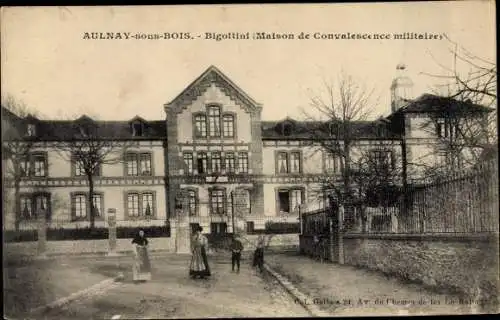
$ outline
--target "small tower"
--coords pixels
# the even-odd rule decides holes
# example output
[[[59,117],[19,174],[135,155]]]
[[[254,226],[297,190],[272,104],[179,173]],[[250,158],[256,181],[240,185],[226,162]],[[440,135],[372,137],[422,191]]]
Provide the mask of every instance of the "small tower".
[[[407,76],[406,71],[406,66],[403,64],[398,64],[396,68],[397,72],[396,78],[392,81],[391,88],[391,113],[396,111],[407,104],[408,100],[412,99],[413,89],[413,83],[411,79]]]

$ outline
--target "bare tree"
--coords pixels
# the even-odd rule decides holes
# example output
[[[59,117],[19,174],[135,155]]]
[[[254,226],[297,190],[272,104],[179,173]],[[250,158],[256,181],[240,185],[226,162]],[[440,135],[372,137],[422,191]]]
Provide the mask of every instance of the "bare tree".
[[[95,228],[96,208],[94,202],[94,190],[96,177],[100,176],[103,164],[116,164],[124,161],[124,156],[127,149],[132,145],[131,142],[125,141],[119,139],[111,126],[105,122],[97,122],[84,116],[74,122],[73,127],[68,138],[58,143],[57,148],[58,153],[65,159],[74,163],[76,168],[85,176],[88,184],[88,189],[87,208],[89,208],[90,220],[90,229]]]
[[[442,154],[446,159],[443,164],[437,168],[439,172],[446,173],[451,168],[474,165],[483,160],[484,154],[497,149],[497,132],[496,128],[497,112],[497,67],[495,62],[488,61],[473,54],[447,37],[449,45],[449,52],[451,56],[452,66],[447,66],[435,60],[439,67],[436,73],[424,73],[427,75],[442,82],[436,86],[435,90],[441,97],[438,102],[443,106],[438,110],[432,110],[429,121],[423,125],[425,129],[434,131],[437,135],[436,147],[434,151]]]
[[[28,164],[30,153],[33,149],[37,140],[37,136],[28,127],[25,121],[27,117],[35,117],[35,112],[31,110],[28,106],[21,101],[17,100],[12,95],[8,95],[2,98],[2,118],[6,121],[2,121],[2,152],[3,158],[9,162],[5,167],[6,181],[3,181],[4,188],[9,179],[14,184],[14,199],[15,229],[18,230],[22,214],[20,190],[22,179],[29,176],[30,172],[33,168]]]
[[[353,144],[360,134],[360,126],[369,124],[368,118],[376,102],[373,97],[374,89],[368,90],[366,86],[357,84],[352,77],[342,74],[336,84],[329,81],[323,81],[323,89],[318,93],[313,93],[309,103],[314,113],[305,111],[306,118],[310,121],[305,125],[310,137],[319,148],[319,152],[324,152],[330,157],[340,158],[343,183],[340,187],[335,176],[326,176],[323,182],[323,190],[334,192],[340,197],[345,200],[352,196],[352,173],[351,169]],[[313,113],[319,114],[318,118]]]
[[[396,205],[401,198],[403,191],[401,187],[402,171],[402,162],[393,145],[382,140],[377,143],[373,144],[368,147],[360,148],[360,154],[354,162],[351,169],[354,188],[354,198],[358,204],[359,212],[359,220],[361,220],[362,230],[365,230],[365,226],[367,218],[366,207],[376,207],[381,208],[384,213],[387,213],[388,207]]]

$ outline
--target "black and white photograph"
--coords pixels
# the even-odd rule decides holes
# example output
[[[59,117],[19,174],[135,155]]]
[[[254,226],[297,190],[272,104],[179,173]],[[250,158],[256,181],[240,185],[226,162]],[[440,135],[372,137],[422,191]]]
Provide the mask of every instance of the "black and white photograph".
[[[496,12],[494,0],[355,3],[123,6],[1,7],[2,230],[4,319],[160,319],[341,317],[498,314],[499,310],[499,245]]]

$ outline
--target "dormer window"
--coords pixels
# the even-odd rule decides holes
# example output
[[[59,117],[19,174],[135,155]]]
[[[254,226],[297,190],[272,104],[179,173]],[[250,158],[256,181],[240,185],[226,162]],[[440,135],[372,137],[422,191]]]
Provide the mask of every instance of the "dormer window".
[[[284,124],[283,127],[283,135],[286,136],[290,136],[292,129],[290,124]]]
[[[143,132],[144,130],[143,123],[139,122],[134,122],[132,125],[132,135],[138,137],[143,136]]]
[[[33,124],[28,124],[27,129],[27,136],[32,137],[36,135],[36,126]]]

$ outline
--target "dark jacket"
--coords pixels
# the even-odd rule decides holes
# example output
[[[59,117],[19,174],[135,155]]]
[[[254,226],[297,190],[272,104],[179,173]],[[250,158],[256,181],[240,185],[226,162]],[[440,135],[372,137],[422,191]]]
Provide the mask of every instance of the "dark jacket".
[[[243,246],[242,243],[238,240],[234,240],[231,244],[230,248],[232,252],[241,252],[243,250]]]

